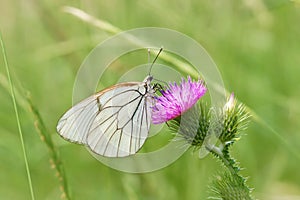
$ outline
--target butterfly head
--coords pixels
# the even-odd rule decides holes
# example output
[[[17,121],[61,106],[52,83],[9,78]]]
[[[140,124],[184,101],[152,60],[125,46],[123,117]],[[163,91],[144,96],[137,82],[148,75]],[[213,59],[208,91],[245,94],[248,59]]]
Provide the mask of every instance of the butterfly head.
[[[153,77],[152,75],[148,75],[144,80],[143,82],[147,84],[145,85],[150,85],[151,81],[152,83]]]

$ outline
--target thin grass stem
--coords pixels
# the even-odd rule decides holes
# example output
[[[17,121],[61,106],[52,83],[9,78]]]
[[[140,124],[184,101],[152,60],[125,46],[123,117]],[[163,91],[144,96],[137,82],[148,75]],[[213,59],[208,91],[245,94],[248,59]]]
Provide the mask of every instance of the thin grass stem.
[[[71,196],[69,190],[68,184],[64,167],[59,151],[53,141],[50,133],[46,127],[44,122],[38,110],[34,105],[31,100],[30,94],[27,94],[26,99],[28,103],[34,119],[35,120],[34,124],[36,129],[40,136],[41,140],[45,143],[48,148],[49,151],[50,161],[51,168],[55,170],[56,171],[56,175],[59,181],[60,185],[60,189],[62,193],[61,196],[62,199],[71,199]]]
[[[32,200],[34,200],[35,199],[32,182],[29,166],[27,156],[26,150],[24,142],[23,134],[20,120],[18,108],[15,96],[14,88],[12,79],[11,78],[10,71],[7,58],[4,44],[1,31],[0,32],[0,40],[2,51],[4,61],[8,79],[10,88],[10,91],[14,108],[16,118],[21,145],[22,148],[25,165],[27,176],[31,197]]]

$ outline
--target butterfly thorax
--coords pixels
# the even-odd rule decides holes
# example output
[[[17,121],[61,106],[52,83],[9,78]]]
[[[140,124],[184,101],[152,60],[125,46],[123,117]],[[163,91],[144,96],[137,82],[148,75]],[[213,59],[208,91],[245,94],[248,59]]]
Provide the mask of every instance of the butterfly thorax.
[[[146,93],[151,96],[153,96],[153,95],[155,92],[152,85],[151,85],[153,78],[153,76],[149,75],[144,79],[143,83],[144,83],[145,90],[146,88]]]

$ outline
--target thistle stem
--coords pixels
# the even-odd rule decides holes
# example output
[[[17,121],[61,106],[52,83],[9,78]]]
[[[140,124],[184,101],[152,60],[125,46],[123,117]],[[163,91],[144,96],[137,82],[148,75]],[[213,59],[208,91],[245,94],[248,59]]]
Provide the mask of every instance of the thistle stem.
[[[210,152],[216,155],[221,159],[224,164],[232,174],[237,174],[237,173],[234,167],[230,161],[225,157],[223,152],[220,150],[222,149],[216,146],[212,145],[207,144],[209,145],[206,145],[206,149]]]

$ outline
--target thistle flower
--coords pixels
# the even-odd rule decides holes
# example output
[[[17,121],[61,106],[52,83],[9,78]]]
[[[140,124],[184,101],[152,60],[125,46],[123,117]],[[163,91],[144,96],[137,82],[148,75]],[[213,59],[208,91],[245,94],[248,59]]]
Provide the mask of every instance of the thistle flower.
[[[152,109],[152,124],[158,124],[163,123],[179,116],[186,111],[192,107],[206,92],[206,88],[202,80],[194,81],[190,80],[192,79],[188,75],[187,82],[183,77],[180,85],[169,83],[168,89],[160,91],[163,96],[155,97],[156,101],[155,105]]]

